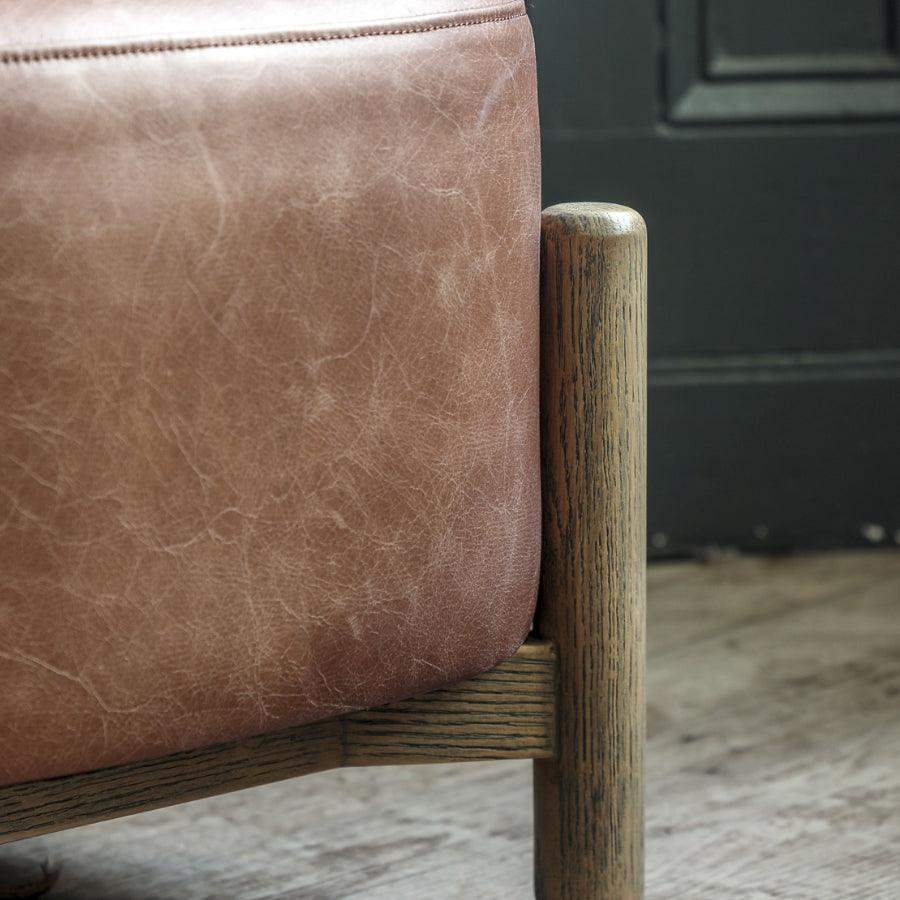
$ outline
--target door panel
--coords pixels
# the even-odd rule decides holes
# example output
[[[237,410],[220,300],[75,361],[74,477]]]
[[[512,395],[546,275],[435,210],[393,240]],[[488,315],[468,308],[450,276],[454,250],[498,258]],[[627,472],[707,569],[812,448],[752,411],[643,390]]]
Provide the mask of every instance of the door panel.
[[[673,123],[751,122],[820,120],[847,121],[900,118],[900,56],[897,51],[896,0],[856,0],[852,3],[811,0],[666,0],[661,21],[667,120]]]
[[[900,540],[900,416],[900,86],[896,0],[790,0],[569,0],[536,0],[531,10],[538,48],[543,123],[545,203],[594,198],[626,203],[643,212],[650,232],[650,533],[658,554],[688,551],[714,543],[761,550]]]

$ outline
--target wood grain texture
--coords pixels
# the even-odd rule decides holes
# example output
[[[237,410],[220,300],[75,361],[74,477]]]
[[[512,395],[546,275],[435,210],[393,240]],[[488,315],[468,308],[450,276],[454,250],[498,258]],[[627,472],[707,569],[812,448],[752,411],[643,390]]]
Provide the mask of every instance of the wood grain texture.
[[[788,900],[896,900],[900,838],[900,714],[900,550],[652,564],[648,571],[647,900]],[[520,900],[530,895],[532,863],[531,762],[516,760],[445,765],[342,769],[0,846],[0,893],[41,879],[41,862],[49,857],[60,878],[47,900],[299,900]]]
[[[363,711],[278,732],[149,761],[0,789],[0,843],[338,767],[546,757],[555,752],[554,690],[556,663],[554,648],[548,642],[532,641],[522,646],[516,655],[487,673],[454,686],[382,708]]]
[[[643,810],[646,413],[646,232],[641,216],[626,208],[607,204],[567,204],[545,210],[542,226],[542,332],[541,387],[542,421],[543,555],[537,633],[556,644],[559,654],[559,729],[557,758],[535,762],[535,889],[541,900],[627,900],[643,896]]]

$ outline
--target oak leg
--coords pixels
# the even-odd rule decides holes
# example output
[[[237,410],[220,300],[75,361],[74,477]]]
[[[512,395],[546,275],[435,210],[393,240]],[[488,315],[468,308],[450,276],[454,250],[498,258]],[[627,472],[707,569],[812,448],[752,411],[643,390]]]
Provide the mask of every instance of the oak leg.
[[[542,222],[542,476],[544,496],[542,580],[536,627],[539,635],[556,643],[559,656],[558,756],[535,762],[535,890],[540,900],[629,900],[643,895],[643,751],[645,735],[644,671],[646,407],[646,233],[642,217],[625,207],[603,204],[566,204],[545,210]]]

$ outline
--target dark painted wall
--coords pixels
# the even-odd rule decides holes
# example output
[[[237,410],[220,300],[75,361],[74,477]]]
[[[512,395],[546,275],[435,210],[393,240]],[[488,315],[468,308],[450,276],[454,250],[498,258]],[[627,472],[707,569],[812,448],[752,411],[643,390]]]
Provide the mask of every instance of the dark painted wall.
[[[531,0],[541,85],[545,204],[574,199],[606,199],[631,205],[644,213],[650,232],[650,412],[649,543],[657,555],[689,552],[711,545],[772,549],[900,542],[900,62],[896,0],[704,0]]]

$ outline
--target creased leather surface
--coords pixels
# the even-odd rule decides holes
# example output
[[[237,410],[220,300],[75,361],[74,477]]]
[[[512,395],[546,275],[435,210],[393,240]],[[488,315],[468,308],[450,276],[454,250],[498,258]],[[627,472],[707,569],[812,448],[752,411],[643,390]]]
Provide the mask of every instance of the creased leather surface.
[[[0,783],[11,783],[155,756],[386,702],[484,670],[513,651],[531,624],[538,562],[537,353],[538,149],[532,40],[521,6],[457,0],[309,3],[0,2],[0,243]],[[237,34],[293,33],[291,40],[99,55],[78,48]],[[374,9],[390,26],[368,36],[338,37],[333,30],[370,29]],[[65,58],[46,58],[45,48],[66,48]]]

